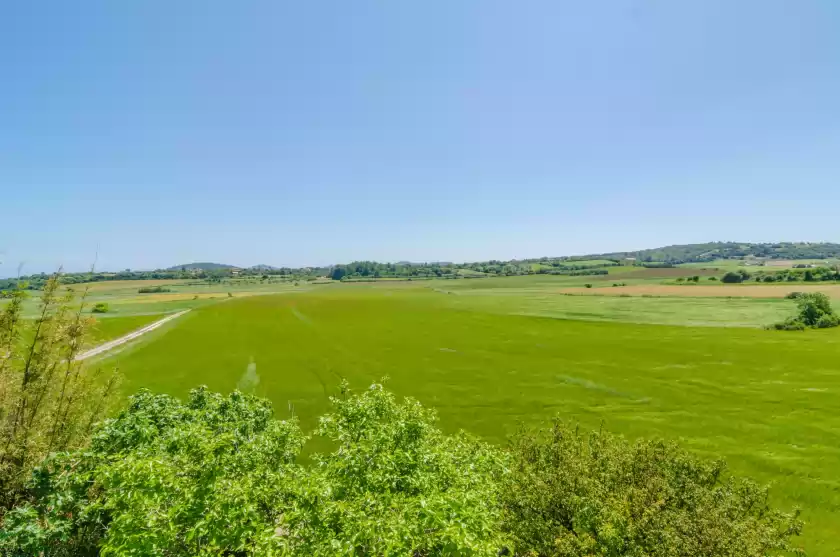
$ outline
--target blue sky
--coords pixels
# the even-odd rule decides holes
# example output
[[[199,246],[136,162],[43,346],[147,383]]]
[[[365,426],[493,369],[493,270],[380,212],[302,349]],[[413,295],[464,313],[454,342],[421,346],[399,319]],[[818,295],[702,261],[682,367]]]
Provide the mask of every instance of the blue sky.
[[[145,268],[208,260],[238,264],[307,265],[355,260],[474,260],[583,253],[715,240],[772,241],[840,241],[837,211],[840,195],[840,3],[775,0],[520,2],[429,0],[422,2],[97,1],[63,2],[12,2],[0,10],[0,211],[0,276],[13,274],[21,261],[26,271],[87,268],[97,251],[100,269]]]

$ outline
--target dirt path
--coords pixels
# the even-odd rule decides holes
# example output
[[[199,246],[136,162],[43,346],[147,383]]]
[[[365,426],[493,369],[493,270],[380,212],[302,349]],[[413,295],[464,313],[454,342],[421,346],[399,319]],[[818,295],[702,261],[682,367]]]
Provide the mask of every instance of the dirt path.
[[[187,309],[177,313],[173,314],[130,333],[124,336],[107,342],[101,345],[78,355],[75,360],[84,360],[98,355],[120,346],[157,328],[172,320],[173,320],[190,311],[191,310]]]

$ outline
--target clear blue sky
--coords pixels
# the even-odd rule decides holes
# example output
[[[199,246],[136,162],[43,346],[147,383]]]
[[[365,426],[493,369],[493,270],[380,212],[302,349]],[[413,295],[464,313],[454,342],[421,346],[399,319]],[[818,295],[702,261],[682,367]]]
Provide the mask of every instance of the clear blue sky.
[[[840,2],[745,0],[669,1],[330,1],[56,1],[8,2],[0,10],[0,274],[11,275],[22,260],[26,271],[87,268],[98,248],[100,269],[145,268],[207,260],[239,264],[306,265],[355,260],[473,260],[582,253],[714,240],[840,240]]]

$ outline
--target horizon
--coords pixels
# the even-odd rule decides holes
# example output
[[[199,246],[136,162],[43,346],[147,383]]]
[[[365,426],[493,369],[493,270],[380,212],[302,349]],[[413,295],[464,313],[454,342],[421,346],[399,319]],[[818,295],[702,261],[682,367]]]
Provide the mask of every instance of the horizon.
[[[213,0],[199,9],[155,0],[141,5],[97,4],[70,5],[52,0],[47,6],[18,4],[6,10],[0,48],[6,78],[0,96],[5,115],[0,130],[0,180],[4,213],[0,226],[0,276],[46,272],[87,270],[94,261],[100,269],[158,269],[197,260],[301,268],[361,260],[464,262],[583,255],[697,243],[724,237],[771,243],[801,236],[813,242],[831,241],[840,168],[840,73],[838,69],[840,4],[745,0],[734,5],[720,0],[694,5],[625,1],[609,5],[505,4],[458,5],[437,1],[411,6],[373,3],[284,6],[262,0],[235,6]]]
[[[789,244],[794,245],[816,245],[837,244],[837,242],[825,241],[798,241],[786,240],[763,242],[746,242],[734,240],[714,240],[706,242],[699,242],[695,244],[671,244],[626,250],[608,250],[597,252],[570,254],[538,255],[538,256],[505,259],[496,257],[482,260],[464,260],[456,261],[439,259],[435,260],[415,261],[403,259],[379,261],[370,259],[361,259],[342,261],[336,261],[324,264],[291,266],[287,265],[276,265],[264,262],[246,265],[209,259],[197,260],[170,265],[146,268],[126,267],[122,269],[94,269],[95,273],[117,273],[127,269],[133,272],[143,272],[176,270],[180,267],[199,264],[220,265],[241,269],[251,269],[264,266],[276,269],[283,268],[299,269],[312,268],[329,268],[361,261],[370,261],[379,263],[420,265],[445,264],[464,265],[492,261],[518,261],[535,260],[543,258],[552,259],[590,257],[603,256],[620,253],[631,253],[649,250],[653,250],[702,244],[723,244],[730,243],[757,245]],[[4,275],[3,262],[0,258],[0,279],[8,279],[39,274],[51,274],[60,270],[26,272],[22,267],[16,275]],[[71,270],[60,268],[61,273],[77,274],[91,272],[91,266],[80,270]]]

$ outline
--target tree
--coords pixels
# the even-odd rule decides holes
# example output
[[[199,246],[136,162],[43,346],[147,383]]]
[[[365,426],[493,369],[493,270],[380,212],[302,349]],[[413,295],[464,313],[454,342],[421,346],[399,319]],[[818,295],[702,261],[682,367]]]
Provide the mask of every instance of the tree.
[[[733,283],[741,283],[743,280],[743,276],[739,273],[734,272],[730,271],[725,274],[721,279],[722,282],[730,284]]]
[[[116,418],[108,421],[97,431],[89,450],[53,455],[35,472],[31,485],[38,497],[8,514],[0,551],[29,555],[152,555],[165,547],[169,556],[218,555],[459,555],[494,556],[503,545],[497,489],[505,469],[501,452],[464,434],[446,436],[435,426],[435,413],[409,398],[401,402],[377,384],[359,395],[352,395],[344,385],[341,397],[332,398],[333,412],[321,418],[317,433],[336,449],[330,454],[312,456],[313,465],[307,467],[294,463],[305,440],[295,420],[273,420],[270,402],[236,392],[226,397],[197,388],[185,405],[172,397],[141,391]]]
[[[802,525],[797,512],[788,514],[774,509],[769,505],[767,489],[748,480],[726,477],[724,461],[702,461],[671,442],[640,440],[633,444],[602,431],[586,435],[557,419],[550,430],[534,433],[522,430],[513,442],[511,469],[502,490],[503,528],[512,539],[516,555],[533,555],[559,557],[641,555],[652,557],[669,557],[675,555],[764,557],[774,551],[797,551],[790,539],[801,532]]]
[[[789,318],[783,322],[770,326],[771,329],[784,330],[803,330],[809,327],[814,328],[828,328],[840,326],[840,317],[833,310],[830,299],[824,293],[816,292],[809,293],[799,292],[791,292],[785,298],[795,300],[799,311],[797,316]]]
[[[347,271],[344,267],[340,266],[336,266],[331,270],[329,277],[333,280],[341,280],[347,275]]]

